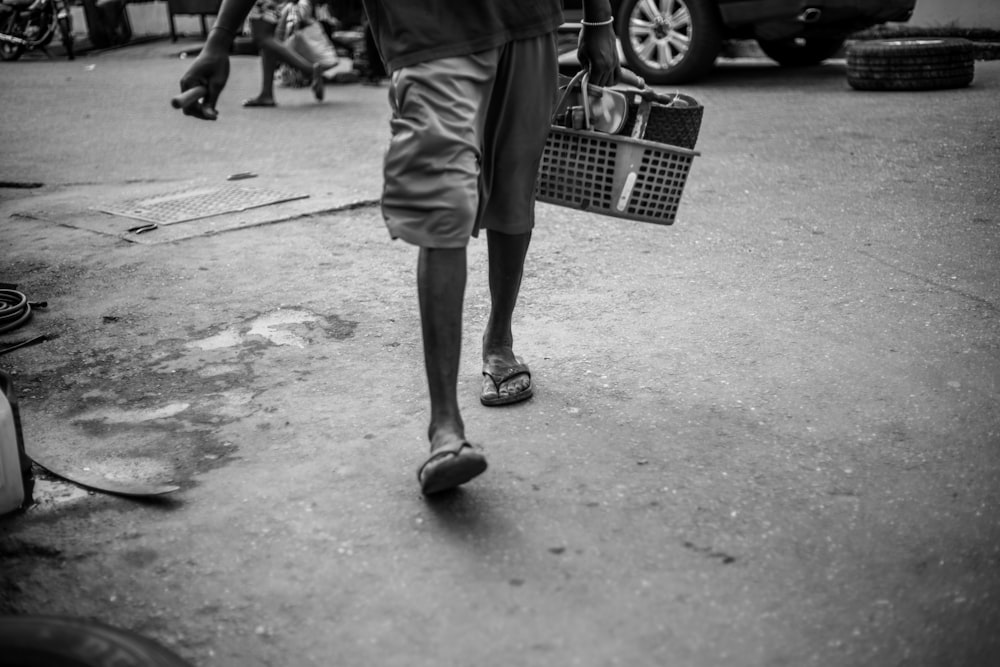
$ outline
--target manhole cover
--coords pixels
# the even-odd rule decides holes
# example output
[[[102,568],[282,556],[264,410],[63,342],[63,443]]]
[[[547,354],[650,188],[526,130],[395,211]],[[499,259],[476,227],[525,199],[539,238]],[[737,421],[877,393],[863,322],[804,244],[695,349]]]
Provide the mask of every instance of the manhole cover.
[[[308,197],[309,195],[231,185],[222,187],[205,187],[120,202],[97,208],[104,212],[164,225],[199,219]]]

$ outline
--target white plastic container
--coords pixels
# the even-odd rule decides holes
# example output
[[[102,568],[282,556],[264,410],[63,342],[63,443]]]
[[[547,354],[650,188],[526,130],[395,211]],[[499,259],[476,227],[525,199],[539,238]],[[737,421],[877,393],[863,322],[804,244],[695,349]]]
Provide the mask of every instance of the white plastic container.
[[[8,397],[13,395],[11,382],[6,375],[0,372],[0,515],[19,509],[24,500],[24,487],[22,475],[19,439],[20,432],[19,423],[15,415],[16,397],[13,406]]]

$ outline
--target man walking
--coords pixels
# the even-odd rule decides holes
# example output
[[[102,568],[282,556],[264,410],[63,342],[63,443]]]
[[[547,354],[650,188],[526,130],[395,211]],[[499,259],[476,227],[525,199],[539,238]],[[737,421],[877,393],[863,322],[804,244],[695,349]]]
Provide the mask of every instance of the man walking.
[[[488,465],[482,451],[468,442],[458,404],[457,381],[461,349],[463,304],[467,275],[467,244],[484,229],[487,237],[491,310],[483,340],[483,383],[480,400],[486,406],[506,405],[529,399],[534,391],[530,371],[513,353],[512,321],[534,222],[534,187],[557,93],[558,69],[556,31],[563,20],[560,0],[365,0],[365,8],[382,58],[390,74],[391,137],[385,158],[382,210],[390,235],[418,247],[417,288],[430,401],[430,455],[416,473],[423,493],[432,494],[455,488],[483,473]],[[204,84],[208,91],[202,103],[185,109],[187,114],[214,119],[215,103],[228,73],[228,43],[224,38],[242,21],[254,0],[224,0],[206,47],[181,81],[182,89]],[[586,0],[578,54],[582,66],[590,69],[590,83],[602,86],[615,84],[620,69],[609,0]]]

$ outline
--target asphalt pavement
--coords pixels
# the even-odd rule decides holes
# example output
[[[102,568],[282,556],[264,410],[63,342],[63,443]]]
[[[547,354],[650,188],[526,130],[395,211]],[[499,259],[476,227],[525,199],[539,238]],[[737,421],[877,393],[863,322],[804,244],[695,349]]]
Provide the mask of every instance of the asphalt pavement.
[[[0,613],[65,615],[101,621],[148,636],[195,665],[374,665],[979,666],[1000,663],[1000,259],[1000,62],[978,62],[971,88],[917,93],[861,93],[847,87],[843,60],[792,72],[755,59],[724,60],[704,83],[680,89],[705,105],[700,141],[675,224],[663,227],[541,204],[514,327],[515,349],[532,368],[535,398],[504,410],[479,406],[479,341],[488,311],[484,242],[471,244],[460,395],[469,437],[486,449],[491,470],[457,493],[429,501],[418,492],[415,471],[426,454],[427,407],[415,289],[415,251],[387,237],[377,206],[388,117],[385,86],[330,85],[321,104],[305,89],[278,88],[278,109],[243,109],[260,84],[257,58],[238,56],[215,123],[195,121],[170,108],[190,44],[162,41],[65,60],[33,58],[0,66],[3,149],[0,162],[0,280],[47,304],[26,327],[0,337],[1,346],[43,335],[45,341],[0,357],[0,366],[14,375],[29,453],[68,476],[138,488],[179,487],[154,499],[97,492],[36,468],[35,506],[0,520]],[[198,193],[229,203],[228,213],[149,226],[149,216]]]

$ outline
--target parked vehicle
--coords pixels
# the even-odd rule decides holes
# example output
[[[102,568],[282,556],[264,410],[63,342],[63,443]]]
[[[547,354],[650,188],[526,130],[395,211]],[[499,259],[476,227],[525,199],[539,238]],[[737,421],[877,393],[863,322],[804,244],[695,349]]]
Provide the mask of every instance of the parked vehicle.
[[[7,61],[17,60],[27,51],[46,48],[58,31],[67,56],[71,61],[74,57],[73,47],[74,43],[71,14],[66,0],[0,0],[0,60]]]
[[[850,34],[886,22],[906,22],[912,14],[916,0],[612,0],[616,30],[627,66],[651,84],[674,84],[692,82],[706,75],[712,68],[725,40],[754,39],[767,56],[783,66],[794,67],[815,65],[837,54]],[[564,4],[569,24],[581,17],[582,1],[566,0]]]

